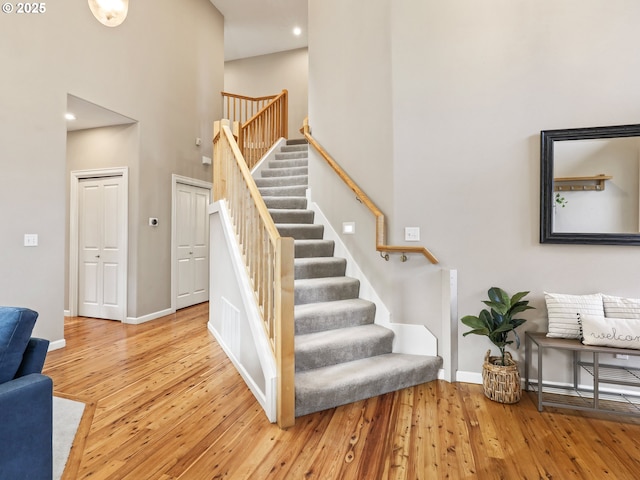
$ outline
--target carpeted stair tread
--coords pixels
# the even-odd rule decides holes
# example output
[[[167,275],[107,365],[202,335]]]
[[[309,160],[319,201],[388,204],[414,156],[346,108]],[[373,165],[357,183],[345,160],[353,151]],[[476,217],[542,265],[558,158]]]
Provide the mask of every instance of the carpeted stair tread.
[[[294,241],[294,246],[295,258],[323,257],[328,256],[333,256],[335,245],[334,241],[321,239],[298,239]]]
[[[268,209],[300,209],[304,210],[307,206],[307,201],[305,197],[295,196],[263,196],[263,199]]]
[[[293,159],[275,160],[269,161],[268,165],[269,169],[274,168],[280,168],[303,167],[308,167],[308,158],[300,158],[298,159]]]
[[[307,189],[307,185],[282,186],[260,187],[258,189],[262,196],[295,196],[304,197]]]
[[[314,220],[314,213],[312,210],[302,209],[271,209],[270,207],[269,212],[275,224],[312,224]]]
[[[360,284],[359,280],[351,277],[327,277],[325,278],[317,278],[294,280],[294,304],[297,305],[305,304],[349,299],[358,297]]]
[[[296,258],[294,261],[294,275],[295,279],[331,277],[344,276],[346,269],[346,259],[337,257],[313,257],[309,258]]]
[[[276,223],[276,227],[282,237],[292,237],[295,239],[323,239],[324,226],[320,224],[280,224]]]
[[[287,139],[286,142],[286,146],[281,147],[283,148],[287,148],[295,146],[301,147],[308,148],[308,141],[304,138],[297,138],[293,139]]]
[[[261,173],[262,178],[283,177],[300,176],[304,176],[308,175],[308,166],[296,166],[294,167],[283,167],[263,169]]]
[[[260,188],[263,187],[270,187],[293,186],[298,186],[303,185],[306,187],[308,184],[308,179],[307,175],[295,175],[297,176],[281,177],[267,177],[259,178],[255,179],[256,186]]]
[[[308,157],[308,153],[305,149],[305,151],[290,151],[282,153],[276,153],[275,155],[275,159],[278,160],[289,159],[302,158],[306,158]]]
[[[369,398],[386,393],[435,380],[443,361],[440,357],[391,353],[297,373],[295,374],[296,417]]]
[[[364,325],[316,332],[295,336],[295,369],[299,372],[356,360],[369,357],[391,353],[394,334],[391,330],[374,324]]]
[[[359,298],[340,300],[331,302],[313,303],[298,305],[294,306],[295,328],[295,335],[301,335],[331,329],[339,329],[361,325],[373,324],[375,319],[376,305],[372,302]]]

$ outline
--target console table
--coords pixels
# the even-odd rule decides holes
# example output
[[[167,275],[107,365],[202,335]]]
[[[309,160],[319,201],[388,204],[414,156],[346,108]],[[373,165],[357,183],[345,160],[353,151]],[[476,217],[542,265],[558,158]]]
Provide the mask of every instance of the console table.
[[[607,412],[628,415],[640,415],[640,389],[635,393],[611,393],[601,389],[602,384],[640,388],[640,368],[605,364],[600,363],[600,354],[636,356],[640,356],[640,350],[583,345],[579,340],[546,337],[546,332],[525,332],[525,390],[537,392],[538,411],[542,411],[544,406],[565,408],[588,411]],[[572,385],[561,386],[545,383],[543,357],[546,350],[557,350],[571,352],[572,364]],[[529,372],[532,367],[532,356],[534,344],[537,349],[537,381],[530,378]],[[581,369],[585,371],[592,377],[592,386],[581,386],[579,382]],[[581,353],[591,357],[591,361],[583,361]]]

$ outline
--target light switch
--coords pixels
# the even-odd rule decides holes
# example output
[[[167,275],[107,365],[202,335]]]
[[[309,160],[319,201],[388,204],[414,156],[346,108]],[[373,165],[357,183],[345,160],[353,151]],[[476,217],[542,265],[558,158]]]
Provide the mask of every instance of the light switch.
[[[420,241],[420,228],[418,227],[405,227],[405,241]]]
[[[38,246],[38,234],[24,234],[24,246],[35,247],[33,246]]]

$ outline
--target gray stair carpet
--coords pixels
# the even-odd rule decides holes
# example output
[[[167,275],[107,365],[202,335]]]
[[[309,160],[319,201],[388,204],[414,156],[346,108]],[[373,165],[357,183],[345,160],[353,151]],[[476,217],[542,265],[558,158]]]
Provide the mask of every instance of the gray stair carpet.
[[[324,239],[324,225],[314,223],[314,211],[307,209],[306,190],[308,182],[307,145],[304,141],[288,141],[262,171],[256,182],[280,235],[294,238],[295,260],[295,377],[296,417],[390,392],[436,379],[443,360],[436,357],[392,353],[393,332],[374,323],[376,308],[372,302],[359,298],[360,280],[346,276],[346,259],[334,257],[334,242]]]

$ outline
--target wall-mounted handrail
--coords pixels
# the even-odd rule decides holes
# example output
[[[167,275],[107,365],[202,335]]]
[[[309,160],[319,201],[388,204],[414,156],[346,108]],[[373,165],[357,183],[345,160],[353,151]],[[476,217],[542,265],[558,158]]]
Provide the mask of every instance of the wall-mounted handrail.
[[[385,219],[384,215],[365,193],[348,175],[320,144],[312,137],[310,127],[306,117],[301,131],[309,143],[331,167],[334,171],[342,180],[355,194],[357,199],[367,207],[376,218],[376,249],[384,258],[388,260],[388,253],[416,253],[424,255],[431,263],[437,264],[438,260],[429,250],[424,247],[416,246],[398,246],[386,244],[386,232]]]
[[[288,137],[288,93],[286,89],[277,95],[253,98],[222,92],[225,113],[231,117],[240,123],[240,127],[237,133],[237,142],[245,160],[251,170],[278,139]]]
[[[242,252],[266,333],[275,357],[277,373],[277,423],[282,428],[288,428],[295,423],[294,302],[294,242],[292,238],[281,237],[258,189],[232,132],[228,120],[222,120],[214,123],[214,165],[213,180],[215,201],[225,198],[240,248]]]

